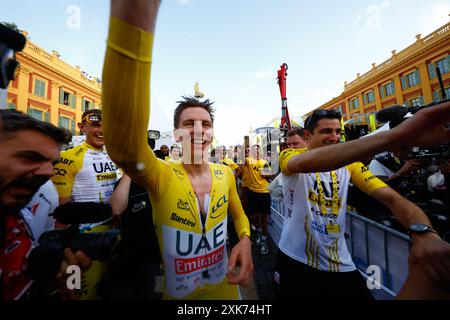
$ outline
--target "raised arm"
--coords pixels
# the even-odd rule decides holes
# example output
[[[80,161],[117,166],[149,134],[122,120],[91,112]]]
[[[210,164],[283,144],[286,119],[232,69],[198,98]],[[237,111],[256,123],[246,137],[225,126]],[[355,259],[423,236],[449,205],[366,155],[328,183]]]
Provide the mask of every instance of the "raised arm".
[[[144,30],[153,34],[155,29],[156,19],[160,3],[160,0],[135,0],[131,1],[127,0],[111,0],[111,15],[120,19],[134,26]]]
[[[412,117],[393,129],[373,135],[344,143],[318,148],[290,158],[287,167],[290,173],[300,172],[304,173],[330,171],[344,166],[353,162],[359,161],[375,154],[388,150],[393,150],[401,147],[424,146],[434,145],[448,141],[450,141],[450,130],[446,125],[450,120],[450,101],[421,110]]]
[[[111,158],[115,162],[138,183],[147,184],[157,175],[159,163],[147,143],[147,132],[149,120],[151,55],[153,43],[153,33],[160,0],[138,0],[134,1],[118,0],[111,0],[111,13],[106,53],[103,71],[102,99],[103,111],[103,125],[106,147]],[[150,168],[154,170],[146,170]]]

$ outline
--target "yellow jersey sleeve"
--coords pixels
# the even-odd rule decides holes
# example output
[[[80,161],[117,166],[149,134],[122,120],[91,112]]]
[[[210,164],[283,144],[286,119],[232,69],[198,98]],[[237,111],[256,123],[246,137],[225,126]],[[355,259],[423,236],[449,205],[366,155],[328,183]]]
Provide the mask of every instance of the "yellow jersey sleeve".
[[[110,158],[124,170],[137,184],[146,186],[149,192],[160,196],[163,192],[160,188],[167,184],[158,184],[160,180],[170,176],[169,164],[156,158],[147,141],[147,134],[150,111],[150,91],[149,93],[151,55],[153,43],[153,34],[131,25],[113,16],[110,19],[109,32],[103,72],[103,85],[102,94],[103,108],[102,112],[104,136]]]
[[[383,187],[388,187],[385,183],[372,174],[366,166],[360,162],[355,162],[346,166],[347,170],[351,173],[351,182],[357,186],[361,190],[366,193],[370,195],[376,190]]]
[[[71,197],[76,175],[81,168],[83,163],[84,154],[88,149],[74,148],[66,151],[62,151],[60,155],[61,157],[60,162],[54,166],[54,174],[51,179],[55,186],[58,192],[60,198]],[[83,150],[80,153],[79,150]]]
[[[233,160],[229,158],[225,158],[224,161],[225,164],[231,168],[231,170],[235,170],[239,167]]]
[[[307,149],[306,148],[300,149],[294,149],[290,148],[282,151],[279,157],[279,162],[282,173],[287,176],[294,174],[287,169],[288,162],[293,156],[294,156],[302,153],[307,151]]]
[[[229,211],[232,215],[235,228],[237,234],[240,239],[242,235],[250,236],[250,228],[249,221],[244,211],[239,197],[237,191],[236,187],[236,183],[234,175],[229,167],[226,170],[229,181],[230,188],[229,193],[229,200],[230,198],[229,207]]]

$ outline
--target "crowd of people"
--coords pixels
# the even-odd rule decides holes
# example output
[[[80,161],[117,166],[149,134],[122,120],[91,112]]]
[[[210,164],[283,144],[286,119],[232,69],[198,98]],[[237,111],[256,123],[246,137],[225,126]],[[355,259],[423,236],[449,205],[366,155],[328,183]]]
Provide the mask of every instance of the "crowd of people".
[[[410,170],[401,167],[389,177],[375,176],[362,161],[385,151],[399,152],[413,147],[436,145],[450,141],[450,101],[422,110],[393,129],[340,144],[342,115],[336,110],[315,110],[305,121],[304,128],[295,128],[287,133],[285,150],[267,156],[260,145],[243,144],[234,148],[219,146],[211,150],[215,118],[212,101],[182,96],[174,112],[174,135],[176,144],[155,150],[155,143],[147,134],[150,111],[149,87],[153,38],[160,0],[148,0],[135,3],[124,0],[111,0],[108,42],[103,71],[102,110],[85,110],[77,127],[87,138],[80,146],[61,151],[71,138],[67,131],[16,111],[0,110],[0,255],[1,299],[222,299],[233,300],[242,298],[240,287],[248,287],[255,271],[251,245],[258,245],[260,255],[268,255],[268,222],[271,211],[271,190],[278,190],[283,203],[285,218],[276,255],[274,282],[278,299],[374,299],[356,268],[345,242],[345,225],[348,193],[351,184],[389,209],[411,238],[408,278],[396,298],[403,299],[450,298],[450,244],[442,239],[423,210],[389,186],[389,180]],[[40,260],[33,255],[34,249],[43,246],[42,235],[61,230],[75,230],[77,241],[67,240]],[[83,271],[79,287],[68,287],[69,267],[77,266]],[[54,273],[43,275],[28,271],[51,266]],[[162,297],[155,289],[163,276]],[[116,241],[105,244],[105,234]],[[270,182],[277,182],[278,187],[272,188]],[[115,235],[114,230],[120,230],[120,237]]]

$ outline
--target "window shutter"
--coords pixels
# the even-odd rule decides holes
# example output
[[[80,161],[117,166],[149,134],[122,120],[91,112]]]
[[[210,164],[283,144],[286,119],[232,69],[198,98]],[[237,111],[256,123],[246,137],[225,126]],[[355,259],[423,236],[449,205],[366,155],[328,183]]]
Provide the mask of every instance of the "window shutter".
[[[62,128],[63,127],[62,124],[62,118],[60,115],[58,118],[58,127]]]
[[[402,89],[406,89],[407,87],[406,77],[404,76],[403,76],[399,79],[401,79],[401,83]]]
[[[32,113],[32,108],[30,107],[28,107],[27,114],[31,116],[33,112]]]
[[[39,95],[39,81],[36,79],[34,79],[34,95]]]
[[[50,122],[50,117],[49,112],[44,112],[44,121],[46,122]]]
[[[42,81],[38,80],[36,80],[35,85],[35,92],[36,90],[35,94],[42,97],[43,95]]]
[[[420,84],[421,82],[420,74],[419,70],[415,70],[415,75],[417,83],[415,84]]]
[[[64,104],[64,91],[61,87],[60,89],[59,98],[59,102],[60,104]]]
[[[428,67],[430,79],[432,79],[436,77],[436,73],[434,65],[434,63],[430,63],[429,65],[428,63]]]
[[[81,106],[82,112],[86,111],[85,104],[85,100],[83,96],[81,103]]]
[[[389,84],[392,90],[392,94],[396,93],[395,92],[395,86],[394,82],[392,82]]]
[[[385,96],[385,86],[381,86],[380,88],[380,92],[381,98],[384,98]]]
[[[75,120],[73,119],[71,119],[71,128],[72,134],[75,134]]]
[[[444,74],[449,73],[450,71],[450,56],[449,54],[446,58],[447,62],[447,66],[446,64],[447,69],[442,71],[442,70],[440,71]]]
[[[72,108],[75,109],[76,109],[76,96],[74,94],[70,94],[70,103]]]

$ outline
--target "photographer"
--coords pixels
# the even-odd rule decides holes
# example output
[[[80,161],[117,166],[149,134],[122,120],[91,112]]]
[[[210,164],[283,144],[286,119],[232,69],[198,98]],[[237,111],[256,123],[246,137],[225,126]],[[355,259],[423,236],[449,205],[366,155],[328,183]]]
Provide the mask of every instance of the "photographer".
[[[2,289],[1,299],[7,300],[24,298],[33,281],[25,274],[29,253],[33,247],[33,235],[38,233],[33,224],[29,225],[21,212],[41,186],[48,181],[53,174],[53,167],[59,160],[59,152],[61,145],[68,142],[70,137],[69,133],[48,123],[42,122],[16,111],[8,110],[0,110],[0,168],[0,265]],[[63,286],[67,277],[66,270],[69,265],[77,265],[85,269],[89,268],[90,260],[83,252],[79,251],[74,254],[70,249],[66,248],[58,277],[53,279],[54,283],[48,283],[48,287]]]

